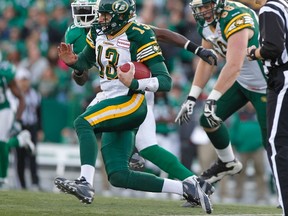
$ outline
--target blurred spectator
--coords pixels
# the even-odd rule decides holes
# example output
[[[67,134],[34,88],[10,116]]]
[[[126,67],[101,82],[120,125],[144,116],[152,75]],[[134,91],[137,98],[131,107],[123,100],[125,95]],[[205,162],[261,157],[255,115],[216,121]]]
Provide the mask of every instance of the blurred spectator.
[[[28,69],[31,73],[31,82],[32,86],[37,87],[39,83],[41,77],[44,72],[44,70],[48,67],[49,63],[47,59],[41,55],[39,48],[34,42],[38,40],[35,38],[39,36],[37,32],[36,31],[29,37],[31,38],[27,41],[28,57],[25,58],[20,62],[19,67],[23,67]]]
[[[43,98],[50,98],[55,96],[57,92],[57,89],[58,79],[54,72],[53,68],[50,66],[48,66],[44,71],[42,75],[38,84],[38,89]]]
[[[239,201],[243,201],[244,188],[244,184],[248,178],[247,173],[247,169],[250,163],[254,169],[254,175],[256,186],[255,190],[256,194],[256,202],[262,204],[267,204],[266,196],[268,185],[265,180],[264,153],[264,149],[262,144],[262,140],[261,131],[257,119],[255,110],[252,104],[249,101],[242,109],[233,116],[234,117],[231,121],[231,125],[230,130],[231,140],[232,144],[235,148],[243,165],[243,169],[241,173],[235,178],[236,182],[236,187],[235,198]]]
[[[19,87],[23,93],[25,101],[26,106],[21,119],[22,121],[22,125],[23,129],[27,129],[31,134],[32,141],[37,147],[38,137],[42,139],[43,135],[42,132],[41,121],[40,106],[41,102],[41,98],[38,92],[31,87],[30,79],[31,81],[31,73],[27,69],[23,68],[18,68],[16,74],[16,80]],[[29,152],[26,148],[20,147],[16,149],[17,171],[18,176],[20,183],[22,189],[27,189],[27,186],[25,178],[25,169],[27,164],[29,169],[31,176],[31,184],[30,190],[40,190],[38,171],[38,166],[36,160],[36,155]]]

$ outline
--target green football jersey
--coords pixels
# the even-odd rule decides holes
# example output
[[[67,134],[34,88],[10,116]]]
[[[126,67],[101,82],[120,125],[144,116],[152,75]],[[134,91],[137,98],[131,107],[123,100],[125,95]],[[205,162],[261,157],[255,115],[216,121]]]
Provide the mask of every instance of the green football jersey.
[[[205,23],[198,23],[198,31],[202,38],[212,43],[214,48],[222,57],[226,58],[227,46],[227,41],[231,35],[242,30],[242,29],[247,28],[251,29],[254,33],[253,37],[249,39],[248,43],[248,47],[254,45],[258,48],[259,44],[258,40],[259,36],[259,27],[257,15],[253,10],[238,2],[232,2],[228,1],[217,22],[215,31],[211,30],[210,26],[203,27]],[[261,93],[265,93],[267,88],[266,84],[266,80],[264,75],[263,68],[261,61],[249,61],[246,57],[239,76],[238,75],[237,80],[240,84],[240,85],[249,90]]]
[[[69,44],[73,44],[73,51],[77,54],[81,52],[84,48],[86,45],[86,36],[88,32],[89,28],[88,30],[84,28],[79,28],[77,27],[73,24],[71,24],[67,29],[65,33],[65,43]]]
[[[108,39],[106,35],[101,35],[97,36],[96,31],[100,31],[93,27],[92,27],[86,39],[89,46],[95,50],[96,58],[96,63],[100,72],[100,82],[101,88],[105,93],[107,98],[115,97],[128,94],[129,90],[117,77],[117,67],[127,62],[133,61],[144,62],[147,66],[152,65],[157,62],[163,62],[164,60],[160,47],[157,42],[154,32],[148,25],[141,24],[134,21],[124,26],[118,33]]]
[[[7,61],[4,61],[0,62],[0,109],[9,108],[10,106],[9,102],[6,95],[6,91],[8,87],[8,84],[14,79],[16,70],[14,66],[15,65],[13,65]]]

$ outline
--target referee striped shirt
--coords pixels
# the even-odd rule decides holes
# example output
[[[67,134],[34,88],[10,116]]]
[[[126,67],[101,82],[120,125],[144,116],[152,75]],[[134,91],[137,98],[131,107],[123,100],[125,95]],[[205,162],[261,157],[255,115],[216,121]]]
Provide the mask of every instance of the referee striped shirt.
[[[259,19],[261,35],[260,38],[261,47],[260,54],[264,58],[264,62],[263,62],[266,67],[271,68],[282,66],[286,64],[288,65],[288,39],[287,35],[288,31],[288,4],[287,0],[268,0],[264,6],[260,9],[259,14]]]

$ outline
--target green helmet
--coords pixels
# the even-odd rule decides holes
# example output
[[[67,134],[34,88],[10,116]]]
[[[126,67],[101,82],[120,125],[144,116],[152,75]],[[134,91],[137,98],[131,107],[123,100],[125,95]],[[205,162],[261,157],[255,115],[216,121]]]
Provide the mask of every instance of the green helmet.
[[[136,17],[136,5],[134,1],[135,0],[100,0],[98,12],[101,13],[108,13],[111,15],[111,19],[109,22],[103,23],[97,23],[97,28],[101,30],[105,35],[109,34],[113,34],[117,33],[120,29],[130,21]]]
[[[71,3],[73,22],[74,20],[74,25],[81,28],[89,28],[93,22],[97,20],[98,16],[97,9],[98,11],[98,5],[99,0],[77,0],[72,3]]]
[[[214,18],[212,22],[207,23],[208,25],[213,23],[218,20],[218,16],[222,11],[226,5],[227,4],[226,0],[191,0],[190,4],[189,4],[192,11],[192,13],[196,21],[204,24],[205,23],[205,19],[204,18],[205,14],[212,13]],[[200,12],[199,8],[204,6],[208,3],[211,7],[211,9],[204,12]]]

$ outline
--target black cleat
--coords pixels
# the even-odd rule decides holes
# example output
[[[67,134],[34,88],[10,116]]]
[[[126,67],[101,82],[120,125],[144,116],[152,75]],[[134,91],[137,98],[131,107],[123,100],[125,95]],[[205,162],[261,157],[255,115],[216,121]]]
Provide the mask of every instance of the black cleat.
[[[205,212],[209,214],[211,214],[213,209],[212,210],[212,205],[210,199],[207,194],[203,191],[198,181],[196,176],[192,176],[187,178],[183,181],[183,197],[189,202],[193,205],[200,205]]]
[[[221,180],[224,176],[229,175],[233,175],[241,172],[243,166],[241,162],[236,159],[230,162],[222,162],[218,157],[218,160],[208,169],[201,174],[200,178],[204,180],[205,180],[211,184],[215,183]]]
[[[201,188],[205,193],[205,194],[209,196],[213,194],[215,192],[215,188],[211,184],[204,180],[198,177],[196,177],[197,181],[198,181]],[[200,206],[196,204],[198,203],[187,202],[189,201],[186,202],[181,205],[183,207],[193,207],[191,208],[195,207]]]
[[[82,202],[87,204],[91,204],[93,201],[95,192],[93,188],[86,180],[83,176],[79,179],[78,179],[71,181],[64,178],[59,177],[55,178],[54,183],[61,192],[67,193],[75,196]]]

